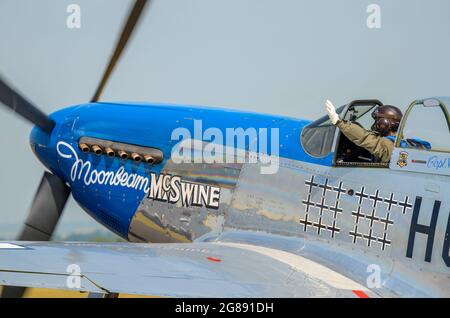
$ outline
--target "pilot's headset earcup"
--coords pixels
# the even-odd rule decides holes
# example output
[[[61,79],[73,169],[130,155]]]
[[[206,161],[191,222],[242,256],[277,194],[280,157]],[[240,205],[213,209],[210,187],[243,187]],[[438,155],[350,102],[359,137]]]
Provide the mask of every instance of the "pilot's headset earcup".
[[[392,126],[392,122],[388,119],[384,118],[377,118],[374,123],[372,127],[372,130],[379,132],[383,136],[388,134],[391,130]]]
[[[399,128],[400,122],[401,121],[390,121],[391,125],[390,129],[395,132],[397,132]]]

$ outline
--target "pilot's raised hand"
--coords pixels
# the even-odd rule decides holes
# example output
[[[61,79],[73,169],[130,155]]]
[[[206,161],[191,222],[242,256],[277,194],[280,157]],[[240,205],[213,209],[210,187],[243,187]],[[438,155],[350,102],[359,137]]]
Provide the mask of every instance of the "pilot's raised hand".
[[[327,99],[326,103],[325,101],[326,110],[332,124],[335,125],[339,120],[339,116],[336,112],[336,111],[335,107],[331,101]]]

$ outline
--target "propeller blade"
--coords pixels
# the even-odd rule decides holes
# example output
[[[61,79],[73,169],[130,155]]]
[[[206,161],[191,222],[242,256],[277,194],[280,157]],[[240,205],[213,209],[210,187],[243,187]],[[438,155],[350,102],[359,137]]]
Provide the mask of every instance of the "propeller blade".
[[[21,233],[17,239],[21,241],[48,241],[51,237],[67,201],[70,192],[70,188],[59,177],[48,172],[45,172],[34,198],[30,211]]]
[[[111,57],[108,65],[93,97],[90,102],[96,102],[98,101],[107,82],[113,70],[123,51],[126,46],[129,39],[134,30],[137,23],[146,5],[150,1],[144,0],[136,0],[134,5],[130,12],[128,19],[123,29],[120,37],[116,45],[115,51]]]
[[[54,121],[52,120],[35,106],[28,101],[13,89],[0,78],[0,101],[14,112],[31,122],[45,131],[50,133],[55,125]]]
[[[70,189],[58,176],[45,172],[34,198],[29,214],[21,232],[17,240],[24,241],[49,241],[60,218],[70,193]],[[22,287],[3,286],[1,298],[18,298],[22,297],[26,289]]]

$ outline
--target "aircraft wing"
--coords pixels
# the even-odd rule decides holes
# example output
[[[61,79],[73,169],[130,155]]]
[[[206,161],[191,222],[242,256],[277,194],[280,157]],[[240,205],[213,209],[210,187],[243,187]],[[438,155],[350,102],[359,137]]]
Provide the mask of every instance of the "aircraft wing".
[[[295,254],[258,246],[230,243],[157,244],[131,243],[71,243],[41,242],[0,242],[0,285],[77,290],[98,293],[121,293],[145,295],[184,297],[355,297],[376,296],[363,286],[323,266]]]

